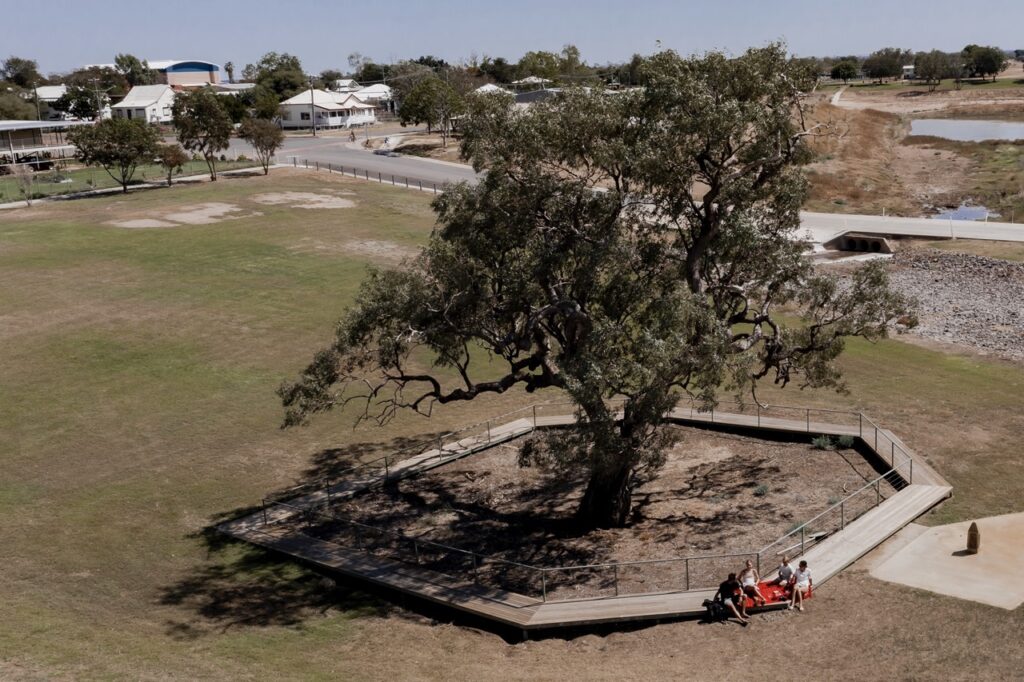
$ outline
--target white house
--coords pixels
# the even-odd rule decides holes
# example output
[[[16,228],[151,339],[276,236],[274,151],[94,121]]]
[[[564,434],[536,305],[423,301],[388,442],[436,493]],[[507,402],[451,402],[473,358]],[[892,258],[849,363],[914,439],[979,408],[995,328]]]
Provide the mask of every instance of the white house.
[[[472,91],[473,93],[480,94],[501,94],[512,95],[512,92],[492,83],[488,83],[481,86]]]
[[[172,109],[175,95],[173,89],[168,85],[153,85],[136,86],[131,89],[123,100],[111,107],[113,116],[117,118],[139,119],[152,123],[168,123],[173,120]]]
[[[331,84],[329,89],[335,92],[349,93],[358,91],[361,87],[354,79],[338,79]]]
[[[388,101],[392,99],[392,91],[391,87],[385,84],[375,84],[356,90],[353,94],[362,101],[367,102],[377,102]]]
[[[343,128],[376,123],[376,106],[360,99],[352,93],[333,92],[316,89],[308,89],[280,103],[281,119],[281,127],[287,129],[311,128],[315,124],[316,129]]]

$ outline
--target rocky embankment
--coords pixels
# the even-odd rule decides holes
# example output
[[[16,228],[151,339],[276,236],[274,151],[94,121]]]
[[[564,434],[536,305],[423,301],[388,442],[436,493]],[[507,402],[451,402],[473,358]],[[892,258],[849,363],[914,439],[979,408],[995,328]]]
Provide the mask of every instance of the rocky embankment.
[[[1024,359],[1024,264],[973,255],[929,249],[912,249],[896,253],[891,261],[890,272],[893,285],[900,291],[917,299],[919,325],[910,332],[928,339],[967,346],[979,352],[1017,359]]]

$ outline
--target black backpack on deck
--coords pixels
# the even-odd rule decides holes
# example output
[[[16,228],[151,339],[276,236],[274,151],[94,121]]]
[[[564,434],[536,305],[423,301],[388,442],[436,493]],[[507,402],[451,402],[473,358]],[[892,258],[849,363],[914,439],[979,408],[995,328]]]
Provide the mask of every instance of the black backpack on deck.
[[[718,622],[726,619],[727,615],[726,608],[721,602],[713,600],[705,599],[702,604],[707,611],[706,616],[708,622]]]

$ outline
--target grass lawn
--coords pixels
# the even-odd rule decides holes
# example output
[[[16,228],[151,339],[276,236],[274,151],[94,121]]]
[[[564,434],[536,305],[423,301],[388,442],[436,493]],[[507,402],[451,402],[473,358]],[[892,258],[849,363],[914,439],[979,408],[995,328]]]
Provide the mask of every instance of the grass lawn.
[[[932,92],[931,85],[920,81],[906,81],[897,80],[881,83],[870,81],[852,82],[849,87],[854,89],[868,91]],[[1004,78],[995,80],[987,79],[970,79],[962,81],[962,91],[1020,88],[1024,86],[1024,77],[1020,78]],[[940,82],[934,92],[951,91],[957,89],[954,79],[945,79]]]
[[[694,669],[697,677],[760,679],[780,671],[811,677],[1011,678],[1024,662],[1017,639],[1024,622],[1023,609],[1010,613],[877,582],[853,568],[823,589],[806,614],[767,616],[749,629],[676,623],[617,633],[510,645],[493,633],[443,624],[361,591],[328,585],[316,574],[243,545],[220,546],[202,533],[211,521],[344,460],[371,455],[392,443],[508,411],[531,400],[525,394],[438,410],[430,421],[405,415],[385,429],[352,426],[345,415],[325,416],[304,429],[281,432],[276,385],[299,370],[330,333],[370,263],[392,268],[424,241],[433,222],[428,195],[320,174],[276,170],[269,175],[0,211],[0,387],[0,539],[6,561],[0,579],[0,678],[491,679],[670,677]],[[770,401],[865,409],[927,456],[955,486],[955,497],[923,521],[937,523],[1020,510],[1024,491],[1022,460],[1024,367],[892,341],[851,344],[845,359],[851,395],[767,392]],[[235,209],[221,222],[148,229],[115,228],[115,220],[165,220],[213,201]],[[261,194],[290,192],[343,196],[356,202],[352,208],[310,209],[308,196],[277,204]]]
[[[33,187],[33,198],[39,198],[105,188],[120,187],[120,183],[116,181],[102,168],[85,167],[68,170],[41,171],[35,174],[35,183]],[[131,183],[154,182],[166,182],[166,171],[160,166],[152,163],[138,166]],[[8,176],[0,176],[0,204],[22,200],[18,179]],[[208,167],[204,161],[189,161],[175,177],[208,174]],[[225,161],[216,163],[218,172],[258,166],[256,161]]]

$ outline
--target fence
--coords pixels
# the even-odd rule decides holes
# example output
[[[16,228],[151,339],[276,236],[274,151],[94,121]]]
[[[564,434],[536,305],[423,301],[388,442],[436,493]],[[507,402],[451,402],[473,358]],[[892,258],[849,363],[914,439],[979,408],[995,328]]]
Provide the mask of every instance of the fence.
[[[726,574],[748,559],[760,570],[776,566],[784,553],[795,558],[874,508],[913,479],[913,458],[863,413],[816,408],[798,408],[783,406],[737,405],[738,412],[722,413],[691,406],[677,409],[675,414],[697,421],[737,424],[737,416],[755,417],[755,424],[769,427],[786,417],[791,429],[793,422],[804,422],[806,433],[817,433],[812,415],[821,414],[843,419],[845,423],[828,422],[856,432],[889,466],[888,470],[762,548],[750,551],[565,566],[534,566],[458,548],[355,521],[331,512],[332,489],[338,487],[340,477],[356,475],[354,490],[401,477],[545,427],[569,422],[565,417],[567,403],[550,402],[529,406],[407,447],[395,452],[284,492],[293,503],[272,499],[263,501],[263,523],[268,526],[288,520],[268,512],[278,508],[288,510],[301,521],[307,534],[345,549],[353,549],[414,564],[457,579],[532,596],[546,602],[617,596],[652,594],[713,588]],[[294,503],[294,496],[303,492],[319,492],[319,503],[303,506]],[[397,462],[429,452],[413,466],[395,470]]]
[[[436,194],[444,188],[444,183],[439,184],[435,181],[404,175],[399,175],[339,164],[301,159],[292,156],[292,167],[298,167],[331,173],[378,183],[430,192]]]
[[[53,170],[37,171],[32,174],[32,198],[36,199],[87,192],[100,189],[120,188],[120,184],[101,168],[88,167],[69,170],[61,167],[60,159],[54,159],[55,166]],[[148,183],[166,183],[168,173],[160,166],[153,163],[138,166],[131,184]],[[0,204],[24,200],[19,179],[11,175],[0,175]],[[235,155],[217,163],[218,172],[257,167],[259,163],[242,155]],[[202,176],[209,172],[204,160],[190,160],[183,167],[180,173],[175,175],[175,181],[191,176]]]

